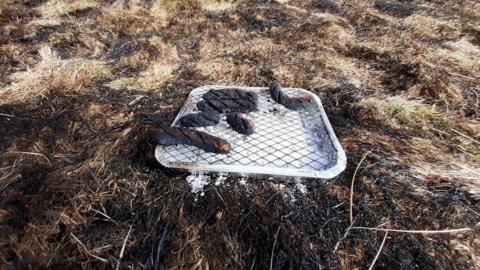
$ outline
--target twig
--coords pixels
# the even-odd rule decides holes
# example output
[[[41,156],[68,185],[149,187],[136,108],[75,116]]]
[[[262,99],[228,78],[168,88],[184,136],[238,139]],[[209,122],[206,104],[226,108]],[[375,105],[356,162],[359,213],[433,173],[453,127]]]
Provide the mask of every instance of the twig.
[[[382,251],[384,245],[386,241],[388,233],[388,231],[386,231],[384,237],[377,253],[368,270],[372,270],[373,269],[376,262],[378,258]]]
[[[0,178],[0,182],[4,182],[5,179],[7,179],[13,175],[14,175],[15,171],[13,169],[12,171]],[[0,191],[2,191],[8,187],[8,186],[14,182],[15,181],[11,181],[7,182],[5,181],[6,183],[1,186],[0,187]],[[14,179],[11,180],[14,180],[19,177],[18,173]]]
[[[114,219],[107,215],[107,214],[93,208],[89,209],[103,216],[109,220],[115,223],[117,223]]]
[[[103,246],[93,249],[92,252],[101,252],[103,250],[109,249],[113,246],[111,244]]]
[[[443,131],[433,127],[430,127],[431,129],[445,135],[449,135],[450,137],[451,134],[447,132]]]
[[[472,155],[472,154],[468,152],[463,148],[459,145],[455,145],[459,148],[456,150],[458,150],[463,153],[469,156],[474,157],[474,155]]]
[[[11,166],[2,167],[1,166],[0,171],[8,169],[15,167],[13,165]]]
[[[351,183],[350,194],[350,202],[349,211],[350,223],[353,223],[353,202],[354,184],[357,172],[362,163],[368,154],[372,152],[374,149],[373,147],[372,149],[366,152],[358,164],[354,172]]]
[[[469,136],[462,133],[461,132],[454,129],[450,129],[454,132],[461,136],[470,140],[475,143],[480,145],[480,141],[477,140]]]
[[[220,198],[226,209],[228,209],[228,207],[222,196],[221,196],[216,188],[217,187],[213,187],[213,189],[219,198]]]
[[[117,263],[116,270],[118,270],[120,268],[121,260],[123,257],[127,241],[129,237],[133,224],[131,225],[130,225],[129,229],[125,238],[119,255],[119,259]]]
[[[169,109],[173,108],[173,105],[159,105],[159,108],[162,109]]]
[[[339,247],[341,242],[346,238],[348,234],[354,223],[355,222],[351,222],[350,226],[347,229],[344,234],[337,242],[334,248],[333,253],[334,254],[335,254]]]
[[[272,270],[273,266],[273,262],[274,252],[276,244],[278,237],[279,232],[281,228],[281,225],[280,225],[277,230],[274,241],[271,254],[270,265],[270,270]]]
[[[392,229],[379,228],[369,227],[353,227],[350,229],[355,229],[372,230],[377,231],[398,232],[404,233],[419,234],[442,234],[455,233],[459,233],[471,231],[474,229],[470,228],[451,229],[437,230],[412,230]]]
[[[92,257],[105,263],[108,263],[108,260],[95,255],[89,252],[85,245],[72,233],[70,233],[70,234],[77,243],[83,248],[87,255],[88,255]]]
[[[9,153],[16,154],[22,154],[33,155],[42,157],[47,160],[50,165],[51,163],[51,161],[44,155],[40,153],[32,152],[16,151],[11,151],[7,152],[7,154]]]
[[[256,261],[256,257],[254,257],[252,264],[249,270],[252,270],[254,266]]]
[[[11,118],[16,118],[14,117],[16,116],[7,114],[1,113],[0,112],[0,116],[10,117]]]
[[[447,71],[448,74],[452,76],[456,76],[461,77],[472,80],[475,80],[475,78],[472,78],[474,77],[464,75],[457,73]]]
[[[128,103],[128,106],[132,106],[139,102],[141,100],[147,96],[144,95],[142,95],[135,98],[135,99]]]
[[[12,170],[11,171],[1,177],[0,178],[0,182],[1,182],[6,179],[13,175],[15,172],[16,171]]]
[[[462,202],[463,205],[468,209],[474,213],[478,216],[480,217],[480,213],[477,212],[468,206],[464,203]]]

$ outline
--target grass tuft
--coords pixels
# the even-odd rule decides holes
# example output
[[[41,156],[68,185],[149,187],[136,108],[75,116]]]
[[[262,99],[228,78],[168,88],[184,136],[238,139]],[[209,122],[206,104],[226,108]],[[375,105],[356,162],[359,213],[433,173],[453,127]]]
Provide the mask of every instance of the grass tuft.
[[[170,11],[184,10],[193,9],[197,9],[201,7],[201,2],[197,0],[161,0],[156,2],[161,6],[165,8]]]
[[[55,32],[50,35],[48,39],[49,44],[52,48],[65,49],[71,49],[72,46],[77,46],[77,49],[83,49],[84,54],[92,55],[95,56],[100,55],[105,52],[106,46],[105,44],[109,38],[108,34],[97,31],[93,29],[89,24],[79,23],[69,28],[64,32]]]
[[[104,62],[99,61],[76,58],[65,60],[60,59],[57,54],[48,47],[44,47],[39,50],[41,61],[31,69],[15,73],[10,76],[12,82],[10,86],[2,89],[0,93],[0,103],[30,100],[48,93],[64,93],[73,91],[76,92],[86,90],[91,87],[95,86],[96,82],[106,79],[112,76],[110,69],[106,66]]]
[[[139,4],[137,5],[132,5],[128,8],[121,5],[116,5],[105,9],[98,21],[98,27],[107,31],[124,36],[149,32],[157,31],[167,24],[168,14],[163,6],[159,5],[160,2],[156,2],[149,8]]]
[[[449,20],[447,21],[430,17],[426,17],[421,15],[413,15],[406,19],[404,23],[407,28],[411,30],[414,36],[420,39],[446,39],[444,38],[453,39],[458,37],[461,35],[462,29],[461,25],[458,21],[454,20]]]
[[[402,129],[409,128],[420,128],[431,125],[444,128],[447,126],[451,125],[449,118],[445,115],[435,110],[435,108],[429,105],[423,103],[419,100],[413,99],[409,99],[403,96],[391,96],[393,97],[384,98],[370,97],[360,102],[360,106],[367,109],[372,109],[378,113],[376,117],[390,126],[394,128]]]
[[[202,9],[210,11],[223,11],[232,8],[234,4],[233,5],[232,1],[218,0],[202,0],[201,3]]]
[[[40,14],[44,17],[53,18],[68,14],[74,12],[98,7],[104,1],[98,0],[51,0],[40,6],[39,10]]]

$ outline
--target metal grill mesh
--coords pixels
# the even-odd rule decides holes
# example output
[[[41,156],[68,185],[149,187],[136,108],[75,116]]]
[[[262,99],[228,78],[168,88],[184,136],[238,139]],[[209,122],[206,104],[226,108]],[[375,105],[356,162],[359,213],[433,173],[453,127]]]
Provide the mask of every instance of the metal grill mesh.
[[[279,168],[306,171],[323,171],[336,165],[338,152],[334,146],[321,116],[321,108],[319,104],[310,110],[294,111],[288,109],[272,100],[267,88],[245,88],[256,92],[259,98],[258,111],[246,114],[255,124],[255,133],[249,136],[242,135],[231,129],[225,121],[225,115],[222,115],[221,122],[215,126],[197,128],[197,129],[222,138],[228,141],[232,147],[232,151],[227,155],[208,153],[196,147],[183,145],[171,146],[158,146],[157,150],[165,163],[169,163],[170,167],[180,167],[201,169],[216,165],[231,166],[228,171],[236,171],[243,172],[241,168],[246,166],[257,167],[263,171],[274,170]],[[217,86],[195,89],[190,95],[184,107],[177,117],[172,126],[177,126],[177,120],[183,115],[197,111],[196,104],[208,90],[222,88]],[[313,95],[308,92],[296,89],[286,88],[285,93],[290,96]]]

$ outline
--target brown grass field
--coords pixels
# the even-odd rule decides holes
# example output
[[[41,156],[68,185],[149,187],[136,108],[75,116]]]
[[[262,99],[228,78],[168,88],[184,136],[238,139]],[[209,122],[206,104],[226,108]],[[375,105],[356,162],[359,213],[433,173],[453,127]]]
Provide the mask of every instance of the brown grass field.
[[[402,0],[396,3],[371,0],[245,0],[229,2],[217,0],[0,0],[0,269],[369,269],[480,269],[480,2],[473,0]],[[170,125],[192,88],[209,84],[265,86],[274,78],[286,86],[304,87],[319,95],[348,158],[347,169],[336,178],[326,181],[305,181],[307,192],[301,192],[294,184],[276,179],[228,177],[222,185],[215,185],[215,176],[204,189],[204,196],[192,193],[185,173],[163,167],[154,159],[152,135],[156,128]],[[352,224],[349,217],[351,185],[355,173],[352,206]],[[406,231],[384,231],[376,229],[394,229]]]

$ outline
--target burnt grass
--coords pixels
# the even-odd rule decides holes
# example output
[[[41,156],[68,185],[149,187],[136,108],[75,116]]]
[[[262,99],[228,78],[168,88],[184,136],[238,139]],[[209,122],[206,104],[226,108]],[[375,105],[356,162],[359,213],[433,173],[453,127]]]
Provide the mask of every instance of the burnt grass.
[[[156,29],[129,31],[101,28],[102,8],[109,8],[112,1],[100,1],[103,5],[74,11],[61,16],[61,20],[84,20],[90,28],[105,31],[102,54],[91,54],[80,39],[56,44],[62,58],[83,57],[106,62],[113,71],[113,79],[138,77],[147,69],[150,63],[161,60],[164,52],[147,41],[152,37],[159,37],[178,51],[179,61],[170,78],[154,89],[111,89],[101,80],[89,89],[75,92],[49,92],[36,98],[0,104],[0,269],[366,269],[372,264],[385,232],[351,228],[349,217],[350,185],[357,165],[368,150],[372,150],[357,170],[353,201],[353,226],[394,228],[408,230],[472,228],[468,233],[430,235],[390,232],[374,269],[478,269],[480,202],[462,183],[436,175],[420,178],[412,172],[411,165],[420,161],[439,162],[443,155],[459,154],[459,148],[442,141],[436,156],[419,152],[407,142],[411,137],[427,139],[440,136],[428,130],[395,129],[380,121],[360,104],[363,99],[377,94],[392,95],[405,94],[411,87],[428,88],[417,62],[355,43],[339,44],[323,32],[331,23],[312,19],[309,12],[302,12],[275,1],[240,1],[225,11],[202,11],[195,5],[174,9],[166,24]],[[153,135],[156,128],[170,126],[192,88],[215,83],[266,86],[272,79],[309,89],[320,96],[334,130],[347,154],[347,169],[331,180],[305,179],[308,192],[302,194],[289,179],[229,176],[222,185],[215,185],[214,180],[204,188],[204,195],[193,194],[186,180],[189,173],[163,167],[155,160]],[[219,43],[232,32],[244,33],[247,39],[269,39],[296,54],[335,52],[334,56],[348,59],[376,74],[369,86],[356,86],[345,76],[312,58],[295,61],[278,51],[251,53],[247,47],[226,54],[220,51],[207,61],[225,60],[247,68],[248,73],[221,80],[198,69],[196,64],[204,58],[203,37]],[[33,9],[48,1],[15,1],[12,13],[0,14],[1,29],[13,22],[15,30],[0,38],[0,87],[10,86],[13,72],[23,71],[41,61],[35,51],[49,43],[54,32],[76,31],[74,23],[40,27],[33,33],[26,23],[41,15]],[[360,40],[367,41],[378,35],[378,22],[353,2],[327,1],[309,1],[308,7],[340,16],[338,23],[345,30],[351,24]],[[457,77],[465,85],[464,100],[469,106],[452,105],[447,108],[434,96],[424,96],[428,104],[438,104],[442,112],[468,119],[478,119],[478,99],[471,78]],[[423,1],[376,1],[370,7],[400,20],[420,11],[413,6]],[[119,61],[141,51],[144,55],[141,63],[133,68]],[[458,15],[456,10],[434,3],[440,14]],[[295,79],[278,72],[276,67],[286,63]],[[318,73],[330,84],[314,84]],[[478,41],[478,31],[470,30],[473,39]],[[142,1],[149,9],[154,1]],[[131,1],[123,2],[126,9]],[[14,23],[9,16],[18,17]]]

